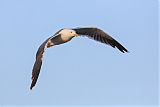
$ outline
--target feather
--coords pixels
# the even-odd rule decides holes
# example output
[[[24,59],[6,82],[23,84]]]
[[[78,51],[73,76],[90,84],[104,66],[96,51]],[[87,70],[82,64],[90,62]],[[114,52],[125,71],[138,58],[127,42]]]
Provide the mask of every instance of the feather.
[[[107,44],[113,47],[113,48],[117,47],[120,51],[124,53],[124,52],[128,52],[128,50],[124,47],[117,41],[113,38],[103,31],[97,28],[76,28],[72,30],[75,30],[77,34],[82,35],[84,35],[90,38],[100,42],[103,43]]]

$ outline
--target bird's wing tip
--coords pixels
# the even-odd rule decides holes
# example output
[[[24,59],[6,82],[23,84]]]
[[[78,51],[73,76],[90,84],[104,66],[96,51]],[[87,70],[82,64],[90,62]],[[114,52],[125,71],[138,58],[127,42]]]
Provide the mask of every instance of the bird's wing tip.
[[[31,85],[30,88],[30,90],[32,90],[34,86]]]
[[[121,51],[124,53],[129,53],[131,52],[126,49]]]
[[[126,53],[130,53],[131,52],[127,50]]]

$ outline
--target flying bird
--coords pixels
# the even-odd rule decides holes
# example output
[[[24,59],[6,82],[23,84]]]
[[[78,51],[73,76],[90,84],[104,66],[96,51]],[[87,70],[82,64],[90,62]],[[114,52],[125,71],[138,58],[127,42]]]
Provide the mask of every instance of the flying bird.
[[[116,47],[117,48],[122,52],[124,53],[129,51],[113,38],[106,33],[102,30],[98,28],[94,28],[90,27],[88,28],[82,28],[66,29],[67,28],[63,29],[62,29],[57,32],[52,36],[45,40],[40,46],[36,54],[36,59],[33,67],[32,74],[32,82],[30,88],[31,90],[34,87],[37,81],[38,77],[39,76],[42,64],[42,61],[44,54],[46,48],[49,48],[53,46],[65,43],[69,41],[73,38],[77,36],[83,35],[100,42],[111,46],[114,48]]]

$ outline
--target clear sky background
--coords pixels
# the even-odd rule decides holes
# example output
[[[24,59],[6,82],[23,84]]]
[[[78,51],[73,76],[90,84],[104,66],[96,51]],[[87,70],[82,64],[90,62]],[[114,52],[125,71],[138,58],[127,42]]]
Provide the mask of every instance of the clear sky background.
[[[158,1],[154,0],[0,0],[0,45],[1,49],[0,54],[0,105],[82,105],[104,105],[108,106],[119,105],[119,106],[126,105],[158,105]],[[38,82],[32,91],[29,90],[31,79],[31,74],[36,52],[41,43],[47,38],[51,36],[58,30],[62,28],[67,28],[82,27],[85,26],[93,26],[101,28],[126,47],[131,52],[123,54],[119,50],[84,37],[73,38],[72,41],[65,44],[48,49],[45,53],[43,64]]]

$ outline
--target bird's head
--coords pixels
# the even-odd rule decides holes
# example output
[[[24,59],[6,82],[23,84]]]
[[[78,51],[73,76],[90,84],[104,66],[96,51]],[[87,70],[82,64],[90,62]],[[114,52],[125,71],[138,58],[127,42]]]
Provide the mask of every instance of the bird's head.
[[[75,30],[69,29],[63,29],[58,33],[65,36],[70,36],[74,37],[75,36],[79,36],[76,32]]]

